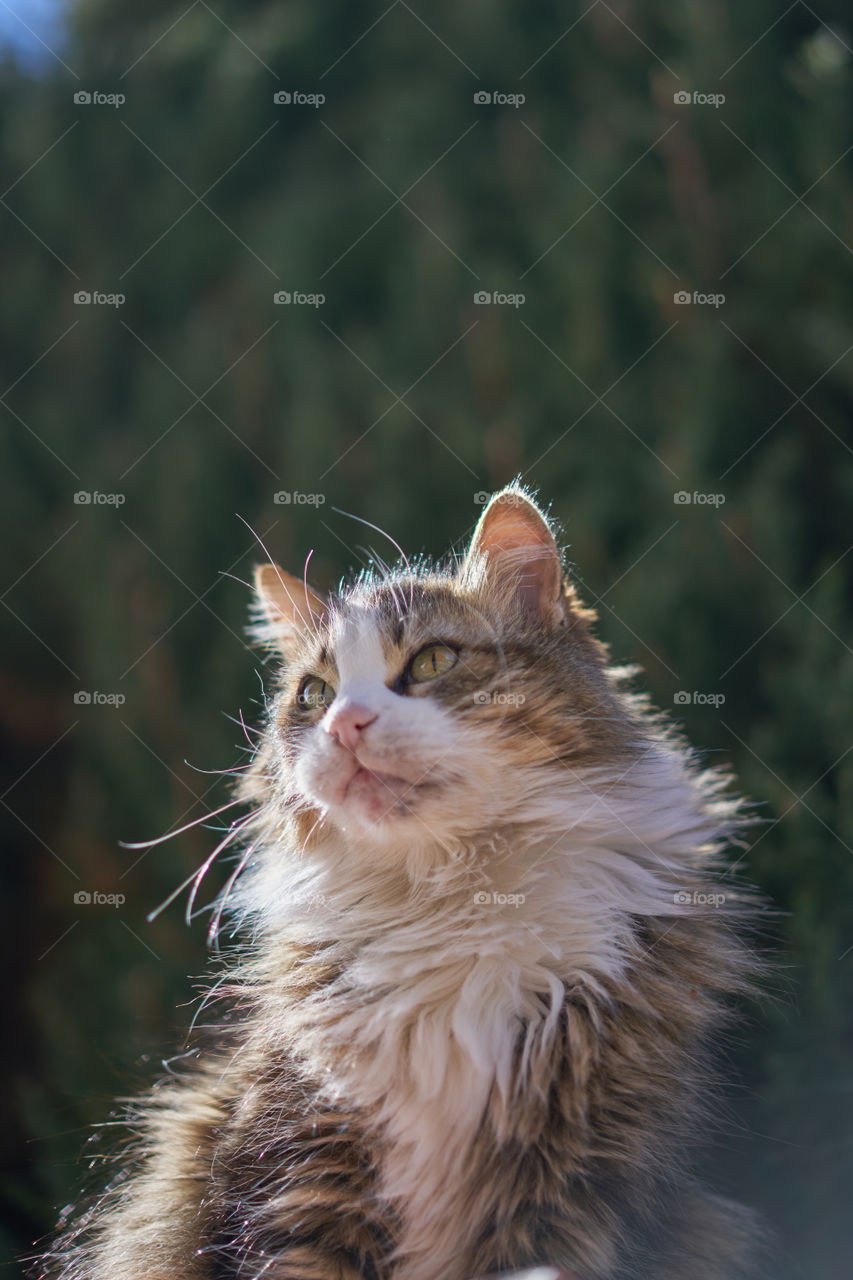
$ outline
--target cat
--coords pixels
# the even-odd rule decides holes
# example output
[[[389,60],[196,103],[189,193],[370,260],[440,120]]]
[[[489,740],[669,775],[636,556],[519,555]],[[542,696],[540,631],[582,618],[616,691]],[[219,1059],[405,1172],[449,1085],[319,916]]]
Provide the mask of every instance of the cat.
[[[748,931],[754,903],[726,874],[725,849],[743,827],[744,811],[721,774],[701,771],[686,745],[626,684],[593,631],[594,616],[564,573],[553,524],[529,493],[516,483],[491,498],[462,560],[365,574],[329,600],[271,563],[257,568],[255,633],[281,660],[268,723],[238,793],[249,806],[228,908],[244,939],[217,985],[228,1007],[190,1059],[130,1111],[134,1141],[107,1193],[70,1223],[35,1273],[46,1280],[464,1280],[537,1264],[560,1266],[578,1280],[733,1280],[751,1275],[758,1230],[750,1212],[698,1185],[690,1162],[713,1099],[709,1053],[733,997],[750,990],[756,970]]]

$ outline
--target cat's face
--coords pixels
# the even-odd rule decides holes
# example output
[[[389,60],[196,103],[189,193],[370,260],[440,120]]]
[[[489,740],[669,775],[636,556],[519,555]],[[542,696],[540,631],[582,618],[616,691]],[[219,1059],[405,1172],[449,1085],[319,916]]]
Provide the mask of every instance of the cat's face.
[[[484,514],[465,562],[456,573],[401,574],[389,581],[363,582],[331,604],[269,565],[259,576],[259,593],[285,658],[282,688],[276,703],[272,731],[277,773],[290,802],[360,841],[379,845],[402,838],[421,844],[463,838],[488,828],[499,817],[520,819],[534,780],[604,756],[615,747],[614,704],[604,672],[603,651],[590,636],[585,615],[563,583],[557,549],[544,515],[516,489],[499,494]]]

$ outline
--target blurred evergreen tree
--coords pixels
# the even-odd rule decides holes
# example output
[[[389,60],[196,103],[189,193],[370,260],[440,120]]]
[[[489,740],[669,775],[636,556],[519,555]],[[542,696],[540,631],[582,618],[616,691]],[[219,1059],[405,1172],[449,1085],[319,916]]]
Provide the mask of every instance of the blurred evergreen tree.
[[[245,761],[246,739],[228,715],[259,721],[258,658],[244,646],[245,580],[261,552],[242,517],[279,559],[326,586],[389,546],[339,511],[381,524],[408,550],[440,554],[475,523],[478,495],[521,472],[564,522],[569,559],[618,659],[641,662],[657,702],[674,710],[712,759],[731,763],[767,819],[743,865],[781,908],[782,959],[790,993],[753,1017],[735,1048],[743,1088],[732,1099],[715,1159],[717,1181],[764,1210],[784,1246],[779,1275],[827,1280],[849,1273],[848,1185],[853,1175],[850,1069],[853,1058],[853,789],[850,523],[853,380],[850,24],[842,0],[780,10],[768,0],[518,7],[505,3],[364,6],[198,0],[191,8],[80,0],[57,59],[23,70],[8,56],[0,83],[2,436],[4,583],[0,672],[6,874],[4,931],[11,960],[3,1086],[14,1118],[5,1138],[9,1249],[22,1249],[75,1188],[86,1126],[105,1117],[112,1097],[142,1086],[174,1044],[175,1004],[188,1000],[186,973],[204,969],[204,924],[186,930],[177,905],[149,925],[144,917],[206,856],[216,835],[200,828],[141,857],[117,843],[156,835],[227,800],[227,784],[195,769],[231,768]],[[121,910],[74,904],[75,891],[125,893]],[[121,693],[123,706],[74,704],[77,690]],[[74,303],[79,290],[125,295],[121,307]],[[276,292],[324,294],[322,306],[274,303]],[[525,295],[520,306],[477,304],[480,291]],[[75,102],[78,92],[126,95],[121,107]],[[675,302],[680,290],[726,296],[721,306]],[[74,504],[76,491],[122,495],[123,504]],[[275,93],[325,94],[323,104],[275,102]],[[524,95],[524,103],[476,102],[476,93]],[[681,492],[723,496],[722,505],[673,500]],[[725,95],[724,104],[674,101],[693,92]],[[278,504],[278,492],[319,496]]]

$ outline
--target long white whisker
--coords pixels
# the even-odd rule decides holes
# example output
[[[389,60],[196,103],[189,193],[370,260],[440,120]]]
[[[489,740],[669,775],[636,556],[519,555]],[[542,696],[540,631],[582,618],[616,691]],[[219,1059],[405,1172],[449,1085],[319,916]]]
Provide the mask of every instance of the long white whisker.
[[[192,873],[156,908],[145,917],[149,923],[155,919],[194,881],[198,879],[199,883],[217,855],[227,844],[236,832],[240,830],[248,818],[239,823],[232,824],[224,840],[217,845],[212,854],[207,857],[200,867]]]
[[[211,922],[208,932],[207,940],[209,945],[216,942],[218,950],[218,934],[220,922],[230,893],[238,877],[245,867],[250,857],[254,852],[257,845],[253,844],[248,846],[235,869],[229,878],[220,897],[217,913]]]
[[[337,513],[357,521],[372,529],[388,540],[396,549],[410,576],[410,588],[409,609],[412,607],[414,592],[414,576],[410,562],[404,551],[393,537],[380,527],[361,517],[337,508],[331,508]]]
[[[185,757],[184,764],[193,771],[203,775],[222,776],[237,774],[243,772],[250,767],[249,765],[237,766],[233,768],[221,769],[206,769],[194,765]]]
[[[303,586],[305,597],[311,620],[311,624],[316,639],[320,638],[319,628],[315,619],[311,604],[310,595],[311,595],[307,580],[308,565],[314,552],[312,548],[308,553],[303,568]]]
[[[239,721],[242,727],[248,744],[254,751],[255,747],[249,736],[249,731],[245,723],[244,717],[241,708],[239,711]],[[260,731],[254,730],[259,736],[261,736]]]
[[[204,814],[181,827],[167,833],[162,836],[143,842],[119,842],[120,847],[128,849],[143,849],[156,846],[184,833],[189,830],[222,813],[228,809],[244,802],[239,798],[235,798],[218,808]]]
[[[223,839],[205,861],[194,878],[191,892],[188,898],[185,914],[186,923],[191,924],[192,916],[192,911],[196,897],[204,878],[213,862],[219,853],[223,851],[242,830],[253,815],[250,814],[240,822],[233,824]]]
[[[402,619],[404,614],[402,597],[398,596],[397,586],[393,579],[393,571],[384,558],[371,546],[369,549],[371,558],[379,567],[381,575],[393,597],[398,618]]]
[[[274,568],[281,587],[285,594],[294,606],[294,611],[304,625],[308,625],[309,629],[313,630],[314,634],[319,638],[319,634],[309,605],[309,619],[305,619],[297,604],[293,599],[282,576],[281,570],[269,552],[260,536],[238,512],[237,516],[255,538],[266,555],[269,562]]]

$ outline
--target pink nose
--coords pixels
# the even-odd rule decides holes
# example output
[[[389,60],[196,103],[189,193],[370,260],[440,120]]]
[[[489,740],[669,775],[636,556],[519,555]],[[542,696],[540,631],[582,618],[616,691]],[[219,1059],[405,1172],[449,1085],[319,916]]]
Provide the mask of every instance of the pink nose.
[[[365,728],[377,719],[377,714],[363,704],[345,699],[337,699],[323,720],[323,728],[349,750],[355,750]]]

